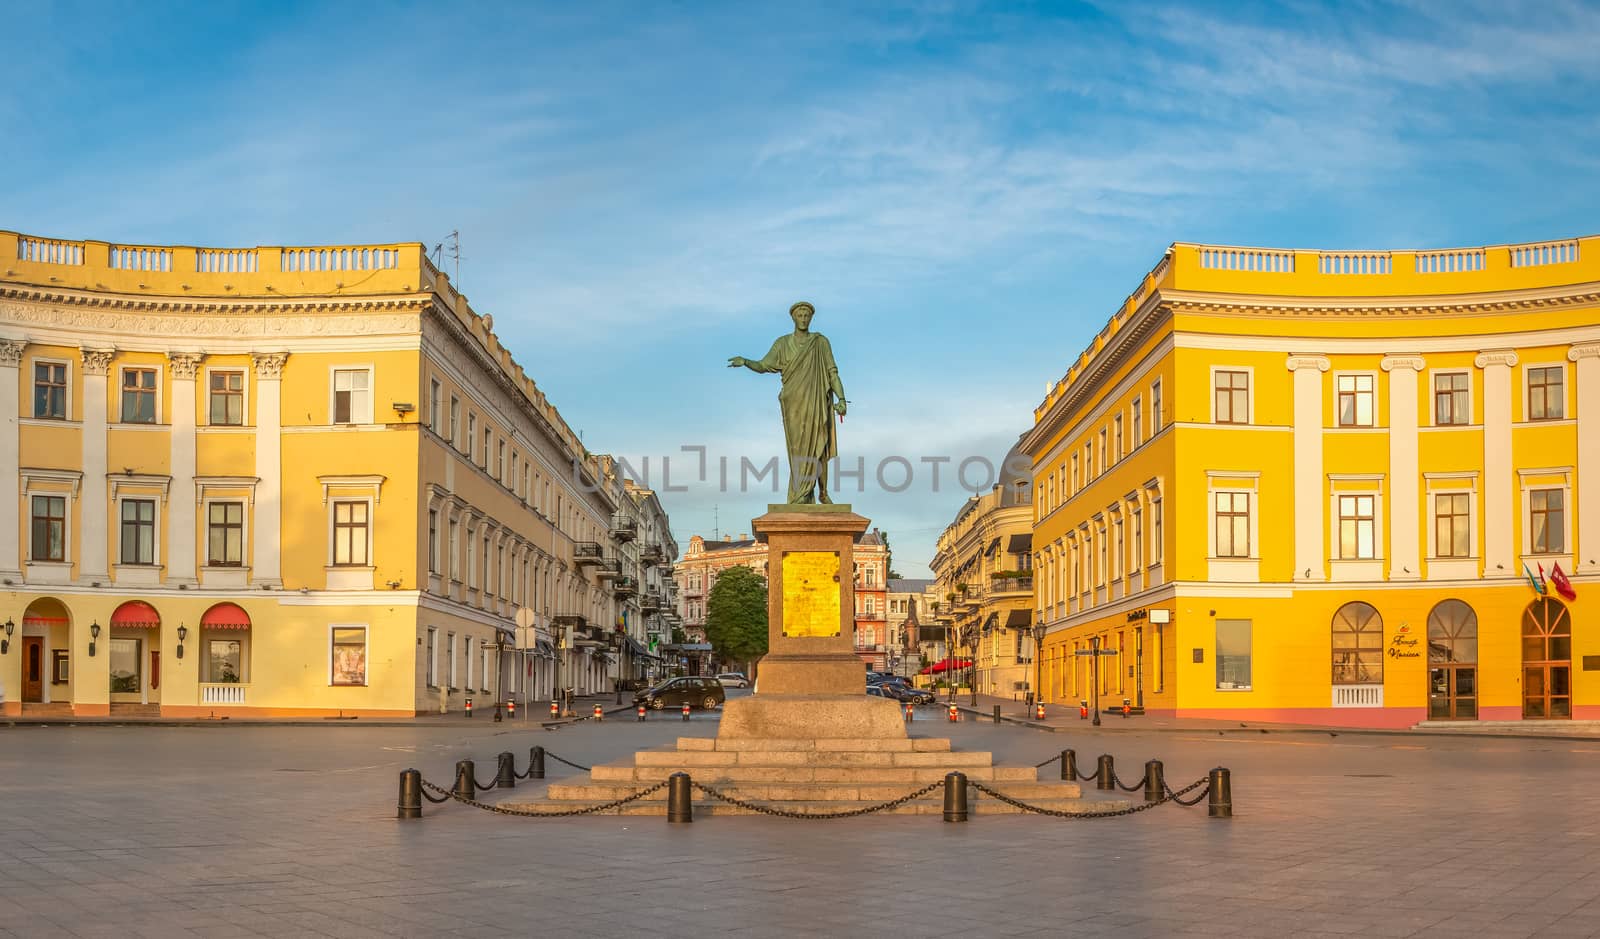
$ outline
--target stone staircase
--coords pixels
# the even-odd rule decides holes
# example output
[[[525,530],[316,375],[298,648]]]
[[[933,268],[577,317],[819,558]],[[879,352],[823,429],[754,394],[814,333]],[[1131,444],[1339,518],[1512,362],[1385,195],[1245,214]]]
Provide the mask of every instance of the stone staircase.
[[[595,766],[586,778],[550,781],[544,790],[510,792],[496,804],[531,811],[563,810],[622,799],[682,771],[694,780],[735,798],[793,812],[822,813],[845,811],[894,800],[930,783],[939,782],[953,769],[1027,803],[1054,810],[1092,812],[1125,807],[1121,799],[1085,800],[1078,784],[1041,779],[1034,767],[996,766],[990,752],[953,751],[947,738],[814,738],[720,739],[679,737],[676,747],[639,751],[629,760]],[[639,800],[603,812],[620,815],[665,815],[667,791],[663,788]],[[942,814],[943,786],[887,811],[897,814]],[[757,814],[754,810],[731,805],[696,790],[693,795],[695,814]],[[1017,813],[1023,811],[969,789],[969,809],[977,814]]]

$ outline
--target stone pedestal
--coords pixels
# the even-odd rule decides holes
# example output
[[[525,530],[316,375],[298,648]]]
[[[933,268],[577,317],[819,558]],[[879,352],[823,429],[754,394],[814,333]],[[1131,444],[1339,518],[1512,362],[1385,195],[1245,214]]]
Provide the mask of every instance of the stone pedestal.
[[[726,703],[718,738],[905,738],[904,722],[897,702],[864,696],[865,665],[854,652],[853,547],[869,526],[869,520],[852,512],[848,504],[798,506],[775,505],[752,523],[756,537],[769,545],[768,562],[769,606],[769,652],[758,664],[758,694]]]

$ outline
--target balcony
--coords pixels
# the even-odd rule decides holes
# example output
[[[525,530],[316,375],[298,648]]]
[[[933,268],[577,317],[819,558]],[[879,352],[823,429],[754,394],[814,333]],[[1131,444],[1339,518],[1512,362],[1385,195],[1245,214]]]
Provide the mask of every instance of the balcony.
[[[641,612],[648,614],[659,612],[664,607],[664,600],[659,591],[654,588],[649,588],[641,595]]]
[[[622,514],[617,514],[612,517],[610,528],[610,533],[612,537],[619,541],[625,542],[632,541],[637,537],[637,521],[633,517]]]
[[[642,544],[640,551],[640,562],[648,565],[661,565],[666,563],[665,553],[661,545],[653,542]]]
[[[594,542],[575,542],[573,550],[574,563],[580,567],[602,563],[604,559],[601,545]]]
[[[622,577],[620,560],[614,557],[604,557],[595,562],[596,574],[599,579],[616,579]]]
[[[631,576],[619,575],[612,586],[613,596],[619,599],[635,596],[638,592],[638,581]]]
[[[1031,574],[1009,571],[996,571],[990,573],[989,582],[989,590],[991,594],[1031,594],[1033,590],[1033,578]]]

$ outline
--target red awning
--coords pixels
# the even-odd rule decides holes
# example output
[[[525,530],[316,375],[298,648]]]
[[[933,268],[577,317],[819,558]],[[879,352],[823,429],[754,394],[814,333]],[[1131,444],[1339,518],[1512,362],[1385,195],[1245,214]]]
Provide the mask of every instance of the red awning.
[[[224,602],[214,605],[202,616],[200,625],[204,628],[221,629],[249,629],[252,624],[248,615],[239,605]]]
[[[970,668],[972,664],[971,660],[956,660],[952,663],[951,659],[947,658],[924,668],[920,670],[918,674],[935,674],[951,670],[953,668],[957,670]]]
[[[154,607],[143,601],[133,600],[121,604],[113,613],[110,619],[110,627],[135,628],[160,628],[160,616]]]

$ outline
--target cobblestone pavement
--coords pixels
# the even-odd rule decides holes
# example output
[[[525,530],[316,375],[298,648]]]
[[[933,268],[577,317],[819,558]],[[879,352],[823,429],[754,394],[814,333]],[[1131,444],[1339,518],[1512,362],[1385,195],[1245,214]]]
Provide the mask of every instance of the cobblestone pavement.
[[[1148,757],[1161,757],[1175,788],[1221,764],[1232,768],[1236,818],[1209,821],[1203,808],[1164,807],[1127,818],[1067,821],[1039,817],[981,816],[962,826],[919,815],[818,822],[723,816],[670,827],[662,818],[515,819],[454,805],[430,806],[420,822],[394,819],[398,771],[412,765],[446,786],[455,760],[471,756],[487,778],[497,751],[513,750],[522,768],[534,743],[585,765],[716,728],[714,716],[697,714],[692,722],[611,720],[549,731],[477,720],[413,727],[23,727],[0,729],[0,936],[381,936],[492,935],[621,936],[795,935],[1128,936],[1161,935],[1600,936],[1600,742],[1285,733],[1050,734],[1010,725],[926,720],[912,725],[914,734],[953,737],[958,748],[993,750],[1000,761],[1032,764],[1070,745],[1087,767],[1106,749],[1130,778]],[[572,772],[551,761],[550,776]]]

